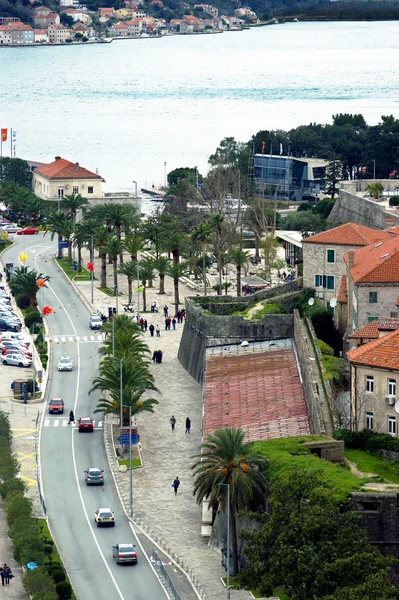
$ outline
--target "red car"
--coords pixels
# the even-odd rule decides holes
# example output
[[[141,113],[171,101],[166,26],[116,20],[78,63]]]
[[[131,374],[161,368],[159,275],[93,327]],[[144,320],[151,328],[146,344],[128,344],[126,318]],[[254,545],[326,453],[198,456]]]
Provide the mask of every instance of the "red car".
[[[55,413],[62,414],[64,413],[64,403],[62,399],[63,398],[52,398],[49,403],[49,414]]]
[[[94,430],[94,425],[93,420],[89,417],[83,417],[79,419],[78,424],[78,428],[79,432],[87,431],[89,432],[93,432]]]
[[[39,230],[37,228],[30,226],[28,227],[27,227],[18,231],[17,234],[18,235],[31,235],[38,234],[39,232]]]

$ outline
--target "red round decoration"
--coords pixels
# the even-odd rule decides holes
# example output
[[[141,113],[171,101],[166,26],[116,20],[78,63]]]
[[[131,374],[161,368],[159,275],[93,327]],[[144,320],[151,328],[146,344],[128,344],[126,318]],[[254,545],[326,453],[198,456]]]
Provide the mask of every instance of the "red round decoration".
[[[87,268],[89,272],[93,272],[94,270],[94,264],[92,262],[88,262],[87,264]]]
[[[37,283],[36,281],[38,287],[41,288],[45,286],[45,280],[41,278],[37,280]]]
[[[44,306],[42,310],[43,314],[47,316],[48,315],[50,315],[53,311],[53,309],[49,306]]]

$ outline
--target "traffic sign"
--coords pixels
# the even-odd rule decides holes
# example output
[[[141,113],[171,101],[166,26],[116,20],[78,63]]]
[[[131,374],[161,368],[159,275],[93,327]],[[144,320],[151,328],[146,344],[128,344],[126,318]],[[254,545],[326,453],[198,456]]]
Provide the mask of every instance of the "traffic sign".
[[[73,270],[76,271],[78,266],[78,265],[77,261],[74,261],[73,264]]]
[[[59,244],[59,248],[62,249],[67,249],[68,247],[68,241],[61,241]]]

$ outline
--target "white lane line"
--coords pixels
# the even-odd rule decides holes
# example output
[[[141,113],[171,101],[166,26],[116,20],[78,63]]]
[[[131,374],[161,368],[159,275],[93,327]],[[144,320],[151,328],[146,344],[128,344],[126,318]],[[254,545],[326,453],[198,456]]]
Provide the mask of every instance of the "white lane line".
[[[62,426],[65,427],[68,425],[68,420],[66,419],[65,418],[62,422]]]
[[[91,341],[94,341],[95,340],[95,336],[91,335],[90,338]]]
[[[75,339],[76,342],[79,342],[80,340],[80,336],[76,336]]]
[[[68,337],[68,341],[71,342],[73,341],[73,337]]]
[[[58,343],[58,337],[54,337],[53,339],[54,343]]]
[[[45,419],[44,422],[44,426],[49,426],[50,422],[50,419]],[[44,416],[44,411],[43,414]]]
[[[66,340],[66,338],[65,337],[61,337],[61,342],[63,342],[63,344]]]
[[[53,423],[54,428],[55,427],[58,427],[59,423],[59,420],[57,419],[55,419]]]

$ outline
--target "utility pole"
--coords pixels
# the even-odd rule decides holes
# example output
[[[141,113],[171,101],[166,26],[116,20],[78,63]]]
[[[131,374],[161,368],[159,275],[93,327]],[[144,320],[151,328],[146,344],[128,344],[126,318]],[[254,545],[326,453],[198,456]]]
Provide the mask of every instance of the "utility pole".
[[[120,362],[120,427],[123,427],[123,361],[121,357]]]
[[[140,270],[139,265],[137,262],[137,279],[138,293],[137,291],[138,297],[138,313],[140,316],[140,290],[139,292],[140,287],[139,270]]]
[[[94,302],[94,268],[91,272],[91,303],[93,306]],[[93,262],[93,266],[94,264],[94,235],[92,235],[91,238],[91,259]]]
[[[130,404],[129,407],[129,453],[130,475],[130,517],[133,517],[133,488],[132,467],[132,413],[131,415],[132,408]]]

